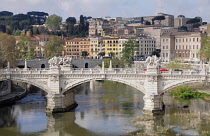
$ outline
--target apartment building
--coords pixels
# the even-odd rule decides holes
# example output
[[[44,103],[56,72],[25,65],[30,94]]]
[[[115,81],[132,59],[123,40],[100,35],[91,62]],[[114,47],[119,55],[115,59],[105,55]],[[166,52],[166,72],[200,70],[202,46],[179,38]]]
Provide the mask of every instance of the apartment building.
[[[103,36],[107,34],[112,32],[112,29],[109,23],[110,22],[101,18],[93,18],[93,19],[89,21],[89,36],[95,36],[95,35],[99,36]]]
[[[136,47],[134,55],[136,59],[140,58],[142,56],[147,57],[152,54],[153,50],[154,52],[156,48],[156,40],[155,38],[147,37],[138,37],[136,40],[137,47]]]
[[[119,45],[119,37],[110,36],[108,37],[104,37],[103,40],[103,49],[105,53],[105,56],[111,56],[111,54],[115,56],[119,56],[121,51],[120,52]]]
[[[161,36],[161,57],[163,62],[167,62],[172,61],[175,59],[180,59],[184,61],[191,61],[196,62],[200,61],[199,51],[200,51],[201,46],[202,46],[200,41],[202,36],[204,35],[204,33],[196,32],[179,32],[175,33],[166,33]]]
[[[98,54],[101,52],[103,52],[103,38],[101,37],[90,37],[90,54],[89,55],[90,57],[95,59],[98,58]]]
[[[66,55],[72,58],[73,58],[77,59],[82,58],[82,51],[87,51],[88,54],[90,54],[90,40],[85,38],[73,38],[75,39],[68,40],[65,42],[64,51],[64,55]]]
[[[145,34],[149,36],[150,37],[152,37],[156,39],[156,49],[160,49],[161,47],[161,42],[160,38],[162,34],[167,33],[171,33],[178,32],[178,29],[175,29],[171,27],[145,27],[147,28],[142,28],[144,33]]]

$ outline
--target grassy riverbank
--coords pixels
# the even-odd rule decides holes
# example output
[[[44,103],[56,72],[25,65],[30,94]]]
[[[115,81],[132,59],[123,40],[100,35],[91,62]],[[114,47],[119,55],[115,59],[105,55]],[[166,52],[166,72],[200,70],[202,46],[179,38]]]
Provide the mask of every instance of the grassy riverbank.
[[[200,98],[206,100],[206,101],[210,101],[210,94],[200,92],[194,89],[190,86],[186,85],[182,85],[184,86],[180,86],[176,88],[169,90],[169,93],[173,96],[177,98],[188,99],[196,99]]]

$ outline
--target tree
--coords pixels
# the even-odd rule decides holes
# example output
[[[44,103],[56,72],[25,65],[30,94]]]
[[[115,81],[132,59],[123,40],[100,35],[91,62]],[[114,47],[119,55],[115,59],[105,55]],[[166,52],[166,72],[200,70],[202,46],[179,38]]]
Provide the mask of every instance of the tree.
[[[89,55],[90,54],[86,51],[82,51],[81,55],[83,58],[87,58],[85,57]]]
[[[17,49],[16,42],[14,37],[7,34],[3,33],[0,32],[0,67],[5,67],[7,64],[7,62],[10,62],[10,65],[13,66],[14,66],[15,62],[17,57],[16,56],[18,52]]]
[[[132,65],[134,58],[134,51],[136,46],[136,42],[135,39],[130,39],[124,43],[123,46],[122,54],[122,58],[125,64],[129,67]]]
[[[19,58],[22,59],[31,59],[35,58],[34,53],[34,48],[31,42],[30,38],[31,37],[24,34],[21,34],[20,39],[18,42],[19,52],[20,52],[19,56],[20,54]]]
[[[60,25],[62,20],[62,17],[58,16],[54,14],[52,15],[47,18],[45,23],[47,28],[52,30],[53,31],[59,30],[60,29]]]
[[[162,26],[161,21],[164,20],[165,20],[165,16],[157,16],[153,18],[152,21],[158,20],[156,21],[158,21],[160,26]]]
[[[188,30],[187,26],[181,26],[177,29],[181,30],[186,31],[188,31]]]
[[[102,52],[98,53],[98,56],[101,57],[105,56],[105,52]]]
[[[56,36],[52,36],[54,37],[49,38],[49,41],[46,45],[44,49],[45,53],[45,58],[51,58],[55,56],[60,56],[62,55],[63,45],[63,41],[60,37]]]
[[[160,57],[160,53],[161,51],[157,49],[154,51],[153,51],[151,55],[157,55],[155,56]]]
[[[206,35],[204,35],[203,37],[202,35],[201,42],[200,57],[205,61],[209,61],[210,59],[210,37]]]
[[[68,17],[66,20],[67,25],[71,25],[69,24],[73,25],[76,24],[76,18],[74,17]]]

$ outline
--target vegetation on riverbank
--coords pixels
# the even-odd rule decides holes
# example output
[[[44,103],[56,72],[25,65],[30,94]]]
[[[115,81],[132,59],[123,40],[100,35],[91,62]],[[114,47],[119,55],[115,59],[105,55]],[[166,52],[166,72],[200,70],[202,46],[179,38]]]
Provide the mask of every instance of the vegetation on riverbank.
[[[178,98],[187,99],[191,99],[200,98],[205,100],[210,101],[210,95],[206,93],[202,93],[197,91],[198,90],[194,90],[192,87],[185,85],[181,86],[180,86],[176,88],[169,90],[170,94],[175,97]]]

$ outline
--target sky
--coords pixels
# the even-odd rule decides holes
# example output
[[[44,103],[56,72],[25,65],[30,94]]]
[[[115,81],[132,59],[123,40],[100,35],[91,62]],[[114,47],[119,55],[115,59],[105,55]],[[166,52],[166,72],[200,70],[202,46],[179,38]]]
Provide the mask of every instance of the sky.
[[[80,15],[88,16],[92,16],[93,18],[100,17],[108,17],[106,16],[115,17],[129,17],[152,16],[156,16],[160,12],[173,15],[176,17],[181,14],[186,17],[193,18],[199,16],[203,18],[203,21],[210,22],[210,0],[1,0],[0,11],[9,11],[15,14],[21,13],[25,14],[30,11],[40,11],[48,13],[50,15],[55,14],[62,17],[64,22],[68,17],[76,17],[78,21]]]

